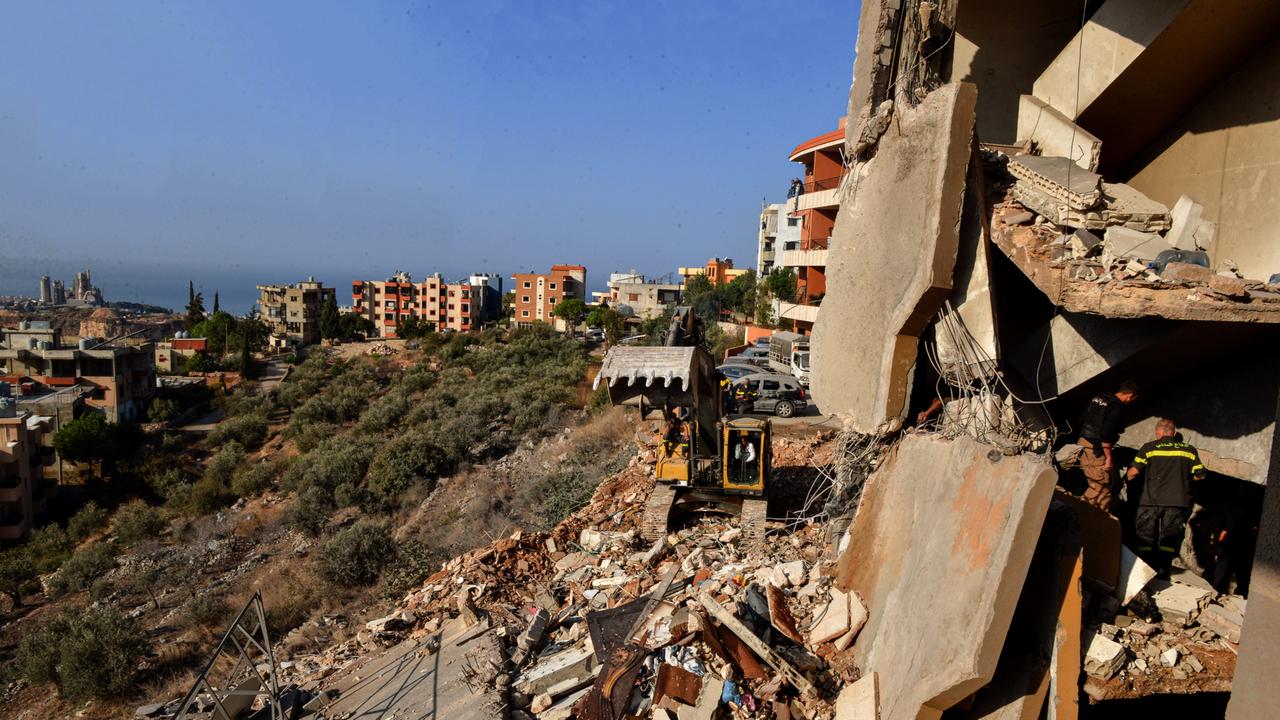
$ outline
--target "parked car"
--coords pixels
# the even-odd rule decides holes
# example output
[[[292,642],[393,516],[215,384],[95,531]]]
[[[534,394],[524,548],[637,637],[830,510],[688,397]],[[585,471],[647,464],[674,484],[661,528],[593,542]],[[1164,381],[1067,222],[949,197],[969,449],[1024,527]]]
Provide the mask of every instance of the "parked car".
[[[731,356],[725,359],[725,364],[738,363],[751,365],[763,368],[768,368],[768,347],[763,348],[752,346],[747,348],[742,352],[736,355]]]
[[[791,418],[797,411],[801,411],[808,407],[807,393],[796,377],[772,373],[757,373],[745,376],[734,383],[747,382],[753,384],[758,396],[754,404],[753,411],[757,413],[769,413],[781,418]]]
[[[717,372],[733,381],[740,379],[749,375],[759,374],[761,370],[757,366],[747,363],[742,362],[736,363],[729,362],[718,367]]]

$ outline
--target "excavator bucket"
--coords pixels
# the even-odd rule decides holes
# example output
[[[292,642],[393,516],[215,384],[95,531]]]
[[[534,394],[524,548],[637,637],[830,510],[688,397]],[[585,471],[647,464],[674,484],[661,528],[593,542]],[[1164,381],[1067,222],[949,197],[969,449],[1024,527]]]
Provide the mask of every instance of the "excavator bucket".
[[[619,404],[642,396],[648,406],[678,405],[690,405],[698,390],[699,379],[714,375],[709,354],[697,347],[617,346],[609,351],[595,380],[595,387],[605,382],[612,404]]]

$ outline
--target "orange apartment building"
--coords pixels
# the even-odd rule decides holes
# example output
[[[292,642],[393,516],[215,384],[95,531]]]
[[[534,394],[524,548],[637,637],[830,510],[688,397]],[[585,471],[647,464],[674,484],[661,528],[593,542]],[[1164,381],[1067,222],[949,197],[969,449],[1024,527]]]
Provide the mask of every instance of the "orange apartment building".
[[[786,242],[776,253],[776,266],[791,268],[797,275],[797,296],[794,302],[778,302],[775,313],[779,320],[790,320],[795,331],[810,334],[817,315],[817,308],[826,291],[826,267],[829,243],[839,207],[839,188],[846,169],[842,153],[845,135],[845,122],[842,117],[837,129],[810,139],[796,147],[790,154],[790,160],[804,165],[803,185],[788,200],[790,215],[801,219],[800,239]]]
[[[557,304],[567,299],[586,300],[586,267],[579,265],[553,265],[548,274],[520,273],[513,275],[514,285],[514,313],[512,321],[517,327],[528,327],[537,321],[551,324],[559,331],[566,331],[566,324],[553,314]]]
[[[501,280],[486,274],[473,275],[465,281],[447,283],[438,272],[415,283],[408,273],[398,272],[384,281],[355,280],[352,284],[352,311],[374,322],[379,338],[396,338],[398,325],[413,316],[418,322],[432,325],[438,331],[466,332],[478,327],[483,321],[497,319],[501,309]]]
[[[682,283],[687,282],[690,277],[706,275],[713,285],[719,286],[730,282],[739,276],[749,271],[745,268],[735,268],[732,258],[722,258],[715,257],[709,259],[704,267],[678,267],[678,273],[681,277]]]

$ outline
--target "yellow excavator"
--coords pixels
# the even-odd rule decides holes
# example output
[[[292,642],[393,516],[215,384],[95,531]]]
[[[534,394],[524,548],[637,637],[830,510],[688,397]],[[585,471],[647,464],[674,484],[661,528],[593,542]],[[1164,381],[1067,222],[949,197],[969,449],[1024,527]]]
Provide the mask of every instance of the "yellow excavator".
[[[657,448],[654,489],[646,503],[641,526],[641,535],[652,542],[689,516],[701,514],[740,515],[744,534],[750,539],[764,537],[766,514],[766,494],[771,477],[771,424],[768,419],[726,414],[720,380],[713,357],[704,346],[699,320],[689,307],[681,306],[675,312],[663,346],[615,346],[608,351],[594,385],[605,383],[612,404],[638,402],[642,419],[657,408],[663,412],[664,432]]]

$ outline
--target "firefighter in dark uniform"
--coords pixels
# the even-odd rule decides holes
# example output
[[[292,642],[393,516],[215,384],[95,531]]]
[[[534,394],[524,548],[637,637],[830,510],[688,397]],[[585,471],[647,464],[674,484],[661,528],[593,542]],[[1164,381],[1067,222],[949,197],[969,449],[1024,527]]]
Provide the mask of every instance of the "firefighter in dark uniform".
[[[1174,558],[1178,556],[1191,506],[1191,482],[1205,477],[1205,470],[1196,449],[1179,438],[1175,424],[1170,419],[1160,419],[1155,428],[1156,439],[1144,445],[1139,451],[1127,473],[1127,480],[1131,482],[1141,474],[1144,478],[1135,519],[1135,534],[1138,541],[1137,554],[1149,563],[1163,577],[1168,577]]]
[[[721,402],[722,412],[727,414],[733,406],[732,382],[727,376],[721,375],[719,382],[719,390],[721,394]]]
[[[734,386],[733,395],[737,408],[738,414],[748,414],[753,411],[755,402],[759,397],[759,393],[755,390],[754,386],[751,382],[744,379],[740,381]]]
[[[1084,448],[1079,460],[1087,485],[1082,496],[1083,500],[1109,513],[1113,513],[1114,464],[1112,454],[1112,445],[1118,441],[1122,426],[1122,407],[1135,401],[1138,394],[1137,385],[1131,381],[1124,381],[1115,393],[1103,393],[1090,400],[1082,418],[1078,444]]]

